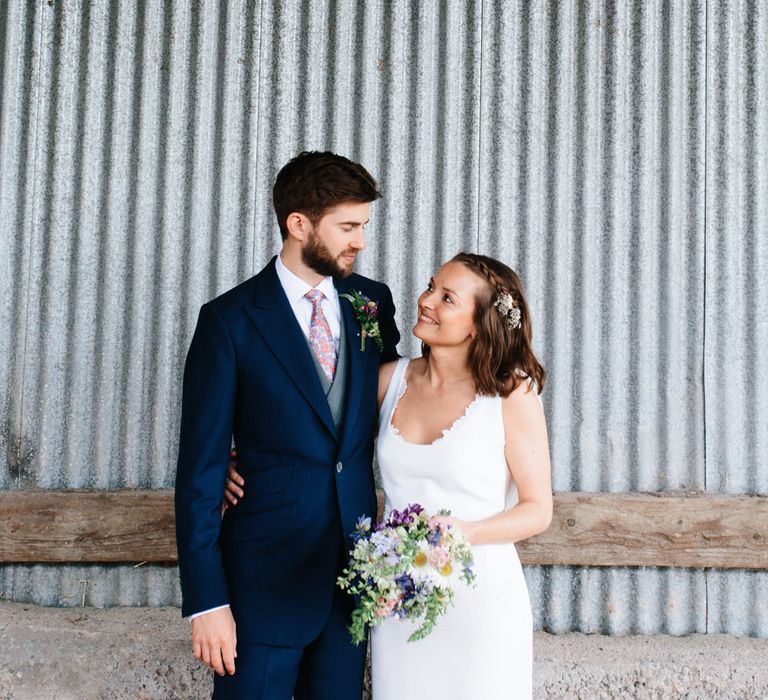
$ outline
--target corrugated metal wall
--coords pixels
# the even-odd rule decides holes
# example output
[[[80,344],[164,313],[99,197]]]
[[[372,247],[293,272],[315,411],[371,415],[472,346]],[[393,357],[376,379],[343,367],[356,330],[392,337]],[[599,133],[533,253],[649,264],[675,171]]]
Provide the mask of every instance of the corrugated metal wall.
[[[7,488],[170,487],[173,479],[183,358],[200,303],[255,273],[280,246],[269,198],[275,171],[299,149],[330,148],[361,161],[380,179],[386,197],[375,208],[360,272],[388,281],[396,296],[405,352],[417,351],[407,332],[414,320],[413,301],[434,268],[461,248],[497,255],[521,272],[536,317],[536,347],[552,377],[545,394],[557,490],[654,490],[768,491],[768,359],[757,351],[768,344],[768,281],[768,6],[759,2],[465,2],[317,0],[299,2],[101,3],[11,1],[0,5],[0,230],[3,302],[0,311],[0,486]],[[657,569],[526,568],[538,627],[616,634],[714,632],[768,636],[768,573]],[[54,604],[162,604],[179,602],[174,568],[8,566],[0,569],[0,597]]]

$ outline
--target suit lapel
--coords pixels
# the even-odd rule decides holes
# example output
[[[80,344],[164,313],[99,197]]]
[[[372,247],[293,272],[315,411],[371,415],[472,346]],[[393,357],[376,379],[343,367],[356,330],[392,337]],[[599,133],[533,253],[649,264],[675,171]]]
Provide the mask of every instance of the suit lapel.
[[[305,337],[301,330],[275,270],[275,262],[274,258],[257,278],[257,288],[252,305],[246,305],[244,309],[255,325],[257,330],[287,373],[299,391],[311,405],[333,437],[338,437],[328,402],[324,393],[310,354],[310,350]]]
[[[372,340],[368,340],[365,351],[360,351],[360,324],[356,317],[351,303],[346,298],[339,298],[342,313],[344,317],[344,326],[348,350],[349,362],[349,378],[347,391],[344,423],[345,427],[342,436],[350,434],[357,417],[362,396],[366,365],[369,360],[369,353],[379,351]],[[350,289],[348,280],[336,280],[335,285],[339,294],[349,293]]]

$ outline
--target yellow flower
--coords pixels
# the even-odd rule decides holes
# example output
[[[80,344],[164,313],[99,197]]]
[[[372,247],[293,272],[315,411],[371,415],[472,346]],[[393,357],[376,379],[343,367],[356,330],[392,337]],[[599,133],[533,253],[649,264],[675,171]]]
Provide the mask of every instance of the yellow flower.
[[[422,567],[426,565],[427,561],[427,555],[423,552],[419,551],[414,557],[413,562],[414,566],[418,567]]]
[[[448,563],[439,569],[439,573],[443,575],[444,576],[449,576],[452,572],[452,567],[450,563]]]

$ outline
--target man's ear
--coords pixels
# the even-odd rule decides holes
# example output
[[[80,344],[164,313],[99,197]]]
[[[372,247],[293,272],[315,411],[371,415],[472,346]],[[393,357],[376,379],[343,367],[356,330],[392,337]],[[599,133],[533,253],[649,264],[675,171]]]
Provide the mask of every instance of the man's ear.
[[[309,219],[303,214],[299,212],[291,212],[286,219],[286,227],[288,231],[288,235],[303,243],[307,240],[309,233],[312,229]]]

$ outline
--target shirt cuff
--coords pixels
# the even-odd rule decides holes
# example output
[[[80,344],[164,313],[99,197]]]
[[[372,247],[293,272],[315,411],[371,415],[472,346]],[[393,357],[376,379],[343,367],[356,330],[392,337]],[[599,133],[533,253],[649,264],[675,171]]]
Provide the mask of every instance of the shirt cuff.
[[[192,614],[187,618],[191,620],[195,618],[206,614],[213,611],[218,610],[225,608],[229,608],[230,607],[229,603],[224,605],[222,605],[202,611]]]

